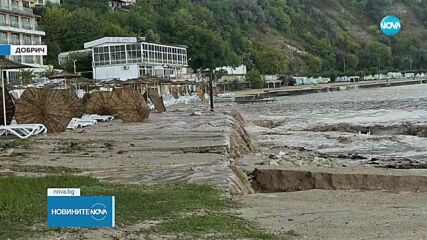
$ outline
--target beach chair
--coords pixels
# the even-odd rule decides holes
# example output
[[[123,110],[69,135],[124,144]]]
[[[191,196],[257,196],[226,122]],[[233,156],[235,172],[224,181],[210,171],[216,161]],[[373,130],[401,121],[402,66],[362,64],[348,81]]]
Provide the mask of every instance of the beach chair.
[[[40,124],[12,124],[14,125],[0,126],[0,135],[13,135],[21,139],[26,139],[32,136],[38,135],[41,134],[45,134],[47,133],[47,129],[44,125]]]
[[[40,124],[12,124],[7,126],[12,127],[14,127],[23,128],[27,130],[33,135],[45,134],[49,131],[48,130],[45,126],[46,125]]]
[[[108,115],[104,115],[100,116],[102,115],[92,114],[88,114],[90,115],[85,115],[81,118],[84,120],[92,120],[105,122],[114,120],[114,116]]]
[[[86,127],[95,125],[98,122],[95,120],[87,119],[73,118],[69,123],[67,127],[67,129],[73,129]]]

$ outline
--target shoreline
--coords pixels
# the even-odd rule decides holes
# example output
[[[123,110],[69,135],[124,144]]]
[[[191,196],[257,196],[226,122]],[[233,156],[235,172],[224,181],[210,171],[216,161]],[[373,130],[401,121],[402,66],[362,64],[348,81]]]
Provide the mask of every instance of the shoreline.
[[[319,93],[326,92],[333,92],[360,89],[381,88],[412,85],[423,84],[427,84],[427,79],[418,79],[414,80],[410,79],[401,80],[397,79],[396,80],[384,81],[384,80],[364,82],[350,83],[333,83],[314,85],[305,85],[299,86],[285,87],[273,89],[246,90],[234,92],[232,93],[236,94],[235,101],[252,99],[255,97],[260,99],[277,97],[302,95]]]

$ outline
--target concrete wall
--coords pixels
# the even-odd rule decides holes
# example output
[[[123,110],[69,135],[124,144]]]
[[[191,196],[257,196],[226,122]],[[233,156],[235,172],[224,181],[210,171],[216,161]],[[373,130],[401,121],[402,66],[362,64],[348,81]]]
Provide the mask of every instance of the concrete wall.
[[[94,79],[99,80],[108,80],[115,79],[126,80],[138,78],[140,73],[138,65],[127,65],[128,69],[125,69],[125,66],[121,65],[119,66],[95,67],[93,69],[93,75]]]

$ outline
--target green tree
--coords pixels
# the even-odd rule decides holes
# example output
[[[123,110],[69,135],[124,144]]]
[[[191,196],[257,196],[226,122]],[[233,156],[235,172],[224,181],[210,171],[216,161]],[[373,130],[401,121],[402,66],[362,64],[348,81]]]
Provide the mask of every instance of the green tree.
[[[213,68],[218,66],[246,64],[249,69],[259,69],[262,74],[287,72],[294,73],[328,74],[333,71],[343,71],[345,59],[346,70],[353,72],[380,69],[424,68],[427,61],[427,35],[425,31],[408,31],[412,29],[423,29],[427,24],[427,1],[393,0],[376,1],[364,0],[333,1],[333,4],[315,0],[214,0],[140,0],[128,11],[110,11],[106,0],[66,0],[62,6],[46,5],[35,10],[41,17],[38,21],[43,25],[46,32],[45,42],[48,46],[47,63],[57,65],[57,53],[82,48],[83,43],[103,36],[145,36],[149,41],[188,46],[191,68]],[[404,7],[412,18],[402,17],[405,31],[395,38],[388,38],[380,34],[379,23],[382,17],[388,13],[385,5],[391,9]]]
[[[50,68],[45,71],[41,73],[40,72],[40,77],[44,77],[48,78],[54,75],[55,75],[56,71],[52,68]]]
[[[19,78],[22,82],[22,84],[31,84],[32,80],[34,76],[33,70],[21,70],[19,73]]]
[[[63,51],[68,51],[82,49],[85,42],[88,42],[103,36],[104,28],[99,19],[92,10],[88,9],[77,9],[71,14],[67,17],[64,23],[66,27],[62,36],[61,41],[63,47],[60,49]]]
[[[319,74],[322,70],[322,59],[319,57],[313,55],[309,55],[306,57],[307,61],[308,69],[308,73],[313,74]]]
[[[68,11],[62,8],[57,7],[47,8],[46,13],[41,20],[41,24],[44,26],[44,30],[46,33],[46,37],[45,39],[48,50],[47,63],[58,67],[57,58],[58,54],[62,51],[61,48],[63,35],[65,31],[66,19],[71,15]]]
[[[383,69],[384,69],[390,66],[392,57],[391,48],[384,44],[376,42],[373,42],[368,45],[369,56],[371,65],[378,68]]]
[[[257,54],[255,57],[255,63],[256,67],[260,69],[261,73],[266,74],[277,74],[282,73],[287,69],[288,65],[287,61],[284,56],[279,50],[272,48],[263,48],[263,50],[257,52]]]
[[[258,70],[251,70],[247,75],[247,81],[248,79],[251,84],[251,87],[254,89],[259,89],[264,88],[266,82],[265,81],[262,77],[260,71]]]
[[[332,43],[329,38],[322,38],[317,44],[317,53],[319,57],[323,60],[322,62],[322,66],[324,71],[328,71],[332,69],[335,69],[336,65],[336,53]]]

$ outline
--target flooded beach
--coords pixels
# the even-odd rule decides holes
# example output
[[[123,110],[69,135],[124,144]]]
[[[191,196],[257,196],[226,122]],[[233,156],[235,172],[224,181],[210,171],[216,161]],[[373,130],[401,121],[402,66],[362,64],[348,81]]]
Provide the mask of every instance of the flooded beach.
[[[424,239],[427,235],[426,229],[427,209],[425,202],[420,200],[426,198],[427,162],[427,140],[426,135],[427,113],[427,85],[408,86],[323,93],[277,98],[278,103],[268,104],[241,105],[240,109],[247,122],[247,129],[257,150],[241,159],[241,165],[247,172],[257,194],[241,197],[244,208],[239,211],[244,218],[257,222],[270,232],[291,234],[296,239]]]
[[[283,147],[289,149],[304,148],[307,152],[315,152],[316,157],[324,159],[314,163],[318,165],[355,165],[394,168],[425,168],[427,161],[427,85],[415,85],[411,86],[344,91],[285,97],[278,98],[278,103],[267,105],[242,105],[241,109],[250,124],[248,129],[260,149],[271,151]],[[306,162],[298,160],[295,164],[300,165],[311,164]]]

